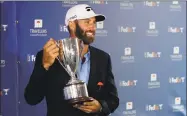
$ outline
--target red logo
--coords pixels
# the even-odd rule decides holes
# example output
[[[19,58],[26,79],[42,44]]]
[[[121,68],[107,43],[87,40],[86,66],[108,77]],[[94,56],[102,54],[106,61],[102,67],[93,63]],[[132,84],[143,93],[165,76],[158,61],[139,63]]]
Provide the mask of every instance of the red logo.
[[[98,82],[97,86],[98,85],[99,86],[103,86],[103,83],[102,82]]]

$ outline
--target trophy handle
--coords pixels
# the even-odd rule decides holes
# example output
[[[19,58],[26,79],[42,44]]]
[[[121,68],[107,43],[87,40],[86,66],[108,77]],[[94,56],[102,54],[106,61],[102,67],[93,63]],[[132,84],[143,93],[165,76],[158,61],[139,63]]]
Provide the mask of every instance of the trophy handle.
[[[64,63],[64,59],[65,58],[64,55],[62,55],[62,58],[59,57],[58,55],[56,58],[64,69],[66,70],[66,71],[69,74],[69,76],[73,76],[74,77],[69,71],[67,70],[70,69],[69,65],[67,65],[67,68],[65,67],[65,65],[62,64]],[[60,43],[59,42],[56,42],[57,47],[60,48],[60,45],[59,45]],[[64,46],[62,45],[63,48],[64,50]],[[62,59],[60,60],[60,59]],[[67,68],[69,68],[67,69]],[[63,63],[62,62],[63,62]]]
[[[65,52],[67,48],[64,48],[66,47],[62,44],[66,44],[63,42],[71,42],[71,41],[67,40],[69,41],[59,40],[57,40],[56,44],[59,49],[59,54],[56,59],[59,61],[59,62],[68,73],[72,78],[73,79],[77,78],[76,77],[75,74],[77,71],[77,67],[78,69],[79,62],[81,58],[80,56],[81,56],[83,48],[84,44],[83,46],[83,41],[81,41],[77,38],[72,38],[76,40],[75,41],[72,41],[73,43],[74,42],[75,46],[73,47],[76,47],[78,53],[75,54],[80,57],[76,57],[76,65],[74,70],[73,68],[73,72],[71,69],[69,64],[68,66],[68,62],[67,64],[66,60],[69,60],[68,57],[67,58],[65,54],[67,54],[63,52]]]

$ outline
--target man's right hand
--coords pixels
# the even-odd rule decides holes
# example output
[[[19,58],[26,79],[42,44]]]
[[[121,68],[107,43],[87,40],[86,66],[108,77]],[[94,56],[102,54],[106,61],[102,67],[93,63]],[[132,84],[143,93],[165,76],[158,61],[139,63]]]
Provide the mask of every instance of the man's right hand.
[[[43,60],[42,58],[43,67],[47,70],[48,70],[50,66],[54,63],[55,59],[59,54],[59,49],[57,45],[55,40],[51,38],[49,39],[51,40],[47,41],[48,42],[44,45],[43,50]]]

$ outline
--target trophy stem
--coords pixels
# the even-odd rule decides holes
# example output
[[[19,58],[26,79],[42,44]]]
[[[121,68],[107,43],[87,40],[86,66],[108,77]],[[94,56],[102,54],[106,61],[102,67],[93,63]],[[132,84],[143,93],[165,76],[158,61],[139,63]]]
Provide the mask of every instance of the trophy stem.
[[[72,81],[76,81],[77,80],[77,76],[76,78],[75,74],[71,74],[71,76],[70,80]]]

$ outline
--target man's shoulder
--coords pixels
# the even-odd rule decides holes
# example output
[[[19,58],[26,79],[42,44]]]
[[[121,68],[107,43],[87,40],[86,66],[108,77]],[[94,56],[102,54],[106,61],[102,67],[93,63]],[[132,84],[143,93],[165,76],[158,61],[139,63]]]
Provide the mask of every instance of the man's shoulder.
[[[109,57],[109,54],[105,51],[95,47],[91,46],[90,45],[91,49],[92,49],[99,55],[107,57]]]

